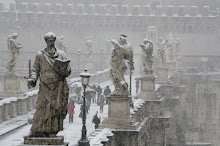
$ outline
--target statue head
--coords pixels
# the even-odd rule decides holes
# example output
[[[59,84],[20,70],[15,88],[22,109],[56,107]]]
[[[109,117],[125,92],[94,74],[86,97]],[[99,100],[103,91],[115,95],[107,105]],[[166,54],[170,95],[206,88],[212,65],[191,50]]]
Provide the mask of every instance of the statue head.
[[[15,39],[17,38],[18,34],[16,33],[12,33],[12,38]]]
[[[145,39],[143,40],[144,44],[147,44],[149,42],[147,41],[149,40]]]
[[[127,44],[126,39],[127,36],[123,34],[120,34],[121,36],[119,40],[119,44],[122,45]]]
[[[50,32],[48,32],[48,33],[44,35],[44,38],[48,46],[53,47],[56,39],[56,35],[54,33]]]

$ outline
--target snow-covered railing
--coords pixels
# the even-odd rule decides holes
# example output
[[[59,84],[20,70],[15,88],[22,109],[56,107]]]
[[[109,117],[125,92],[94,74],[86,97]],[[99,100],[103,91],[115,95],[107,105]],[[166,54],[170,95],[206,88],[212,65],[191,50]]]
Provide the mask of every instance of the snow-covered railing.
[[[0,101],[0,123],[7,120],[11,118],[17,117],[19,115],[24,115],[28,113],[28,111],[34,110],[36,106],[37,94],[38,90],[34,90],[30,92],[27,92],[24,96],[20,97],[13,97],[5,98],[1,100]]]

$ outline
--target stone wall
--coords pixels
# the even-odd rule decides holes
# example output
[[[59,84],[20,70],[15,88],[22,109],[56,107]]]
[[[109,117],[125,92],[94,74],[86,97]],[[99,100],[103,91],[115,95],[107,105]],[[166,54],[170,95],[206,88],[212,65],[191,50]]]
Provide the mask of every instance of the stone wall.
[[[34,110],[36,106],[37,96],[37,90],[30,92],[25,95],[26,96],[18,97],[13,97],[7,98],[0,100],[0,123],[3,123],[1,122],[11,119],[9,118],[14,118],[20,115],[24,115],[28,113],[28,112]]]
[[[177,37],[180,37],[181,41],[182,54],[190,55],[219,54],[219,43],[218,39],[219,35],[217,31],[219,26],[219,17],[213,16],[210,15],[210,8],[206,7],[170,6],[165,6],[158,7],[156,11],[150,11],[149,6],[128,6],[124,5],[121,10],[117,5],[111,5],[110,7],[111,11],[107,11],[107,5],[75,5],[67,4],[59,5],[39,3],[29,3],[27,2],[22,4],[22,8],[14,3],[10,3],[10,9],[6,11],[3,7],[0,13],[1,18],[0,22],[4,25],[0,29],[1,33],[0,38],[0,42],[2,45],[0,49],[1,54],[0,55],[1,59],[0,66],[4,68],[8,60],[9,53],[7,49],[7,36],[13,32],[19,32],[18,40],[23,43],[23,48],[21,49],[19,59],[16,67],[21,68],[27,68],[29,58],[33,63],[36,52],[42,50],[46,45],[43,37],[46,32],[52,31],[58,36],[65,36],[64,39],[69,48],[67,55],[71,60],[72,70],[77,71],[78,66],[77,66],[79,55],[77,54],[77,50],[81,50],[82,52],[80,56],[80,65],[82,69],[86,65],[87,61],[85,53],[87,49],[86,44],[86,37],[92,36],[94,44],[94,52],[93,56],[97,71],[100,67],[102,62],[107,69],[109,65],[110,52],[102,55],[101,48],[104,48],[105,53],[107,49],[107,39],[112,38],[119,39],[119,33],[124,33],[128,35],[128,40],[132,45],[136,55],[134,59],[135,65],[139,69],[140,56],[141,50],[139,45],[147,35],[148,37],[147,28],[152,25],[157,27],[158,32],[155,38],[150,38],[153,40],[160,36],[165,37],[171,32]],[[107,61],[102,61],[101,57],[105,58]],[[136,74],[140,70],[135,70]],[[207,47],[211,45],[213,47]],[[20,27],[18,31],[18,26]]]

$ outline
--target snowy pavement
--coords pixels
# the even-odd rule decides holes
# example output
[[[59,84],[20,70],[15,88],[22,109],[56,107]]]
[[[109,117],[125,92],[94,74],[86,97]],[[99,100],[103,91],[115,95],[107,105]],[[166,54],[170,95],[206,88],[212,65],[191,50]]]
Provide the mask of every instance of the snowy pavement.
[[[27,124],[27,119],[33,117],[34,110],[33,112],[30,112],[26,115],[19,116],[15,118],[13,118],[0,124],[0,134],[13,129],[14,128],[22,126],[20,125],[25,125],[20,128],[1,137],[0,135],[0,146],[14,146],[21,145],[24,141],[23,137],[29,135],[30,131],[31,125]],[[64,141],[69,143],[70,146],[76,146],[81,137],[82,121],[83,120],[79,117],[80,109],[80,105],[76,104],[75,107],[75,111],[73,123],[69,123],[68,120],[68,114],[64,122],[64,130],[58,133],[58,135],[60,135],[64,136]],[[92,123],[92,119],[98,110],[98,117],[100,117],[102,122],[106,117],[107,119],[108,111],[108,107],[106,104],[104,107],[104,111],[101,115],[100,112],[100,107],[96,105],[98,104],[92,103],[90,108],[89,113],[87,116],[86,124],[87,130],[87,137],[92,134],[95,130],[94,126],[96,126]],[[103,90],[108,84],[110,87],[111,91],[113,91],[113,86],[111,81],[110,80],[99,84]],[[132,96],[136,95],[135,90],[135,78],[133,75],[132,86]],[[129,76],[127,76],[126,79],[129,85]]]

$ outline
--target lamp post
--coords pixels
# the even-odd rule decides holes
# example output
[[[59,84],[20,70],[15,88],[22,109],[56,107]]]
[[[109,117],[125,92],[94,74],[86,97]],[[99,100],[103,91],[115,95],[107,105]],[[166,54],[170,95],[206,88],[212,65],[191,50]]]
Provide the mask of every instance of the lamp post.
[[[80,71],[80,58],[81,50],[77,50],[78,56],[78,74]]]
[[[80,74],[80,75],[82,78],[82,84],[84,89],[83,96],[83,110],[82,115],[83,113],[82,120],[82,124],[83,124],[82,128],[81,132],[82,131],[81,139],[78,142],[79,146],[90,146],[89,141],[87,138],[86,122],[86,111],[85,107],[86,109],[85,96],[85,91],[87,86],[89,82],[90,76],[91,76],[87,71],[87,69],[85,69],[83,73]]]

